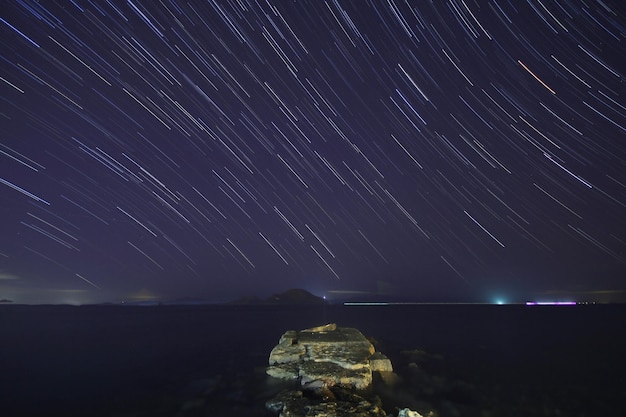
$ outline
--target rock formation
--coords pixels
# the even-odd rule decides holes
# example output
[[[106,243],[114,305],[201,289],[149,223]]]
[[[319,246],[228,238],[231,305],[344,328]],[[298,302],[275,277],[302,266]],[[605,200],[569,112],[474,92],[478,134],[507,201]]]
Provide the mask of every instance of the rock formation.
[[[352,328],[342,328],[333,323],[322,326],[298,331],[290,330],[284,333],[270,354],[267,374],[280,379],[298,381],[301,389],[285,391],[266,403],[267,408],[284,416],[332,416],[371,417],[386,416],[378,399],[368,400],[359,392],[371,387],[374,371],[387,376],[394,372],[390,360],[383,354],[375,351],[374,347],[359,330]]]
[[[338,385],[343,387],[361,390],[369,387],[372,382],[372,372],[393,372],[390,360],[380,352],[375,352],[374,346],[366,339],[360,331],[354,328],[345,328],[337,327],[335,323],[326,325],[300,331],[288,330],[281,338],[270,354],[267,374],[277,378],[299,380],[303,386],[314,384],[327,387]]]

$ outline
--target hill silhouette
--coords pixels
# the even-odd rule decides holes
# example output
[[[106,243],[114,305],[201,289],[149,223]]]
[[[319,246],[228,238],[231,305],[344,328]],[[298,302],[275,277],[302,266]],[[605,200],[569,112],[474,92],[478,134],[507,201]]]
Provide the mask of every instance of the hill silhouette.
[[[273,295],[265,299],[254,296],[244,296],[230,302],[229,304],[242,305],[318,305],[327,304],[326,300],[311,293],[303,289],[289,289],[287,291]]]

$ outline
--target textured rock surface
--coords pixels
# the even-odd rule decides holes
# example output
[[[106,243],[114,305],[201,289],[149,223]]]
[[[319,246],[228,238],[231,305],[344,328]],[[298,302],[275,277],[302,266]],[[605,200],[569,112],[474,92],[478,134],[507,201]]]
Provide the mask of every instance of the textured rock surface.
[[[267,409],[279,413],[281,417],[386,417],[378,396],[361,396],[368,387],[372,384],[372,372],[379,372],[384,380],[394,374],[390,360],[380,352],[376,352],[373,345],[357,329],[337,327],[335,323],[298,331],[291,330],[284,333],[270,354],[267,374],[273,377],[288,380],[299,380],[300,389],[285,390],[265,404]]]
[[[280,412],[280,417],[386,417],[387,415],[382,408],[379,398],[368,400],[345,389],[336,386],[331,388],[306,395],[301,391],[296,390],[284,391],[271,400],[266,403],[266,408],[275,412]]]
[[[390,360],[386,356],[379,352],[375,352],[370,358],[369,360],[372,371],[377,372],[393,372],[393,368]]]
[[[267,375],[282,379],[299,379],[302,385],[329,386],[337,385],[348,388],[364,389],[370,386],[372,382],[372,372],[393,372],[392,365],[388,358],[380,352],[375,352],[374,347],[358,329],[337,327],[335,323],[299,331],[290,330],[284,333],[270,354]]]

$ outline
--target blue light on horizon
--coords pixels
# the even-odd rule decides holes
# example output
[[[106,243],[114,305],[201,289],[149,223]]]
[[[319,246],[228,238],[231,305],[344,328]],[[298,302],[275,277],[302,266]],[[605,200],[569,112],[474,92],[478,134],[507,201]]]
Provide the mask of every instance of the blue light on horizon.
[[[529,301],[525,303],[527,306],[544,305],[560,306],[571,305],[575,305],[578,304],[574,301],[543,301],[537,302],[533,301]]]

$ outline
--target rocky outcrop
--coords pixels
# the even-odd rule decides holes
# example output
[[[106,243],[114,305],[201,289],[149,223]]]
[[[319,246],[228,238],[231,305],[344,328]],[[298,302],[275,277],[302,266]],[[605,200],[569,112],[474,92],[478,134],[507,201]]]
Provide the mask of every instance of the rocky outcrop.
[[[377,397],[367,399],[359,393],[371,386],[374,372],[383,375],[383,381],[390,380],[386,377],[394,373],[390,360],[384,354],[375,351],[374,347],[358,329],[337,327],[336,323],[322,326],[298,331],[290,330],[284,333],[270,354],[268,367],[266,373],[272,377],[299,382],[300,389],[285,391],[266,403],[267,408],[284,416],[314,416],[318,417],[331,416],[371,417],[386,416]]]
[[[372,382],[372,372],[393,372],[390,360],[383,354],[375,351],[374,347],[363,335],[360,331],[354,328],[345,328],[337,327],[335,323],[299,331],[286,331],[270,354],[267,374],[273,377],[284,379],[300,380],[303,386],[311,385],[328,387],[337,385],[346,388],[361,390],[370,386]]]

